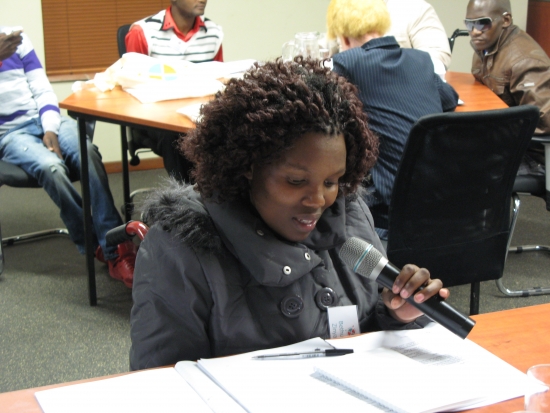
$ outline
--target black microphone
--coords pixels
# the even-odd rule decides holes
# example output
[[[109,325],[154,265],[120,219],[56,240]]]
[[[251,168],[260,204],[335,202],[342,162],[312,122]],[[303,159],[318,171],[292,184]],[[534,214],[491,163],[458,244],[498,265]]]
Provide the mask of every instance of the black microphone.
[[[354,272],[366,277],[391,290],[395,280],[401,271],[392,264],[376,249],[372,245],[358,238],[352,237],[347,240],[343,245],[339,253],[339,257],[344,263],[353,268]],[[427,300],[421,303],[415,302],[412,294],[406,301],[421,311],[430,318],[460,337],[464,339],[469,333],[475,325],[475,321],[459,312],[454,308],[443,300],[439,295],[433,296]]]

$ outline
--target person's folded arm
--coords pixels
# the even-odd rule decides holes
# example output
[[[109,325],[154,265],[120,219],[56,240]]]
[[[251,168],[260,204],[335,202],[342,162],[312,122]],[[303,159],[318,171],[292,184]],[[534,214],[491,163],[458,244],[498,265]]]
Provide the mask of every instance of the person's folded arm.
[[[454,111],[458,103],[458,94],[451,85],[445,82],[437,75],[435,75],[434,78],[437,84],[438,89],[440,97],[443,112]]]

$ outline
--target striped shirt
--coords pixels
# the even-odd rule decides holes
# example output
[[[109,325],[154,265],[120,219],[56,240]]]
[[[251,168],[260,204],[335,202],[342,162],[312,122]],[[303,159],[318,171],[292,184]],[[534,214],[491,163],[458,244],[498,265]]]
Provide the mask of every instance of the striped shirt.
[[[3,61],[0,67],[0,137],[9,130],[20,125],[29,120],[40,116],[43,130],[58,133],[60,124],[60,112],[57,98],[49,82],[42,66],[27,35],[22,32],[22,43],[13,55]],[[0,25],[0,31],[6,28]]]
[[[223,32],[221,27],[210,20],[197,17],[194,26],[189,33],[185,35],[179,31],[168,8],[154,15],[134,23],[126,38],[127,52],[137,52],[167,61],[180,60],[185,60],[197,63],[215,60],[222,61],[221,48],[223,37]]]

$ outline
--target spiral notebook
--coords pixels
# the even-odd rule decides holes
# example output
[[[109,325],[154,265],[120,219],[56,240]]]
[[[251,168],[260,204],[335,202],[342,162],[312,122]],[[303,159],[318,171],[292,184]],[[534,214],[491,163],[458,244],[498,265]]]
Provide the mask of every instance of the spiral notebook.
[[[421,364],[395,351],[385,348],[381,348],[362,353],[358,353],[324,363],[314,367],[316,376],[330,381],[377,403],[392,411],[400,413],[424,413],[448,411],[477,403],[484,399],[484,392],[472,380],[468,380],[468,370],[461,366],[447,367],[443,369],[436,366]]]

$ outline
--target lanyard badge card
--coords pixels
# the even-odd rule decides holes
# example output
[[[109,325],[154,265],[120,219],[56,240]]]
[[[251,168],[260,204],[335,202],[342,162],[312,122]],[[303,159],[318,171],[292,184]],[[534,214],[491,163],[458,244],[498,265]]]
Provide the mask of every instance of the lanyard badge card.
[[[360,334],[357,312],[357,305],[348,305],[350,306],[328,307],[328,312],[329,328],[330,338],[339,338],[348,337],[356,334]]]

